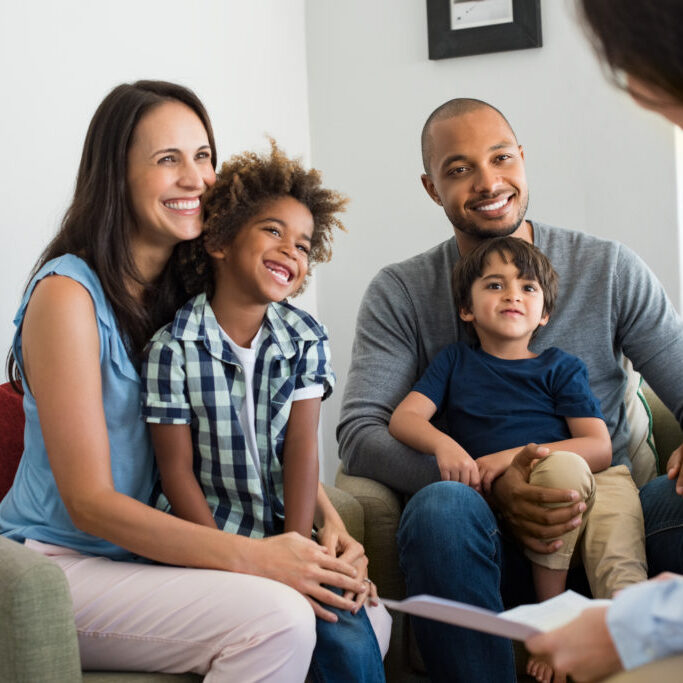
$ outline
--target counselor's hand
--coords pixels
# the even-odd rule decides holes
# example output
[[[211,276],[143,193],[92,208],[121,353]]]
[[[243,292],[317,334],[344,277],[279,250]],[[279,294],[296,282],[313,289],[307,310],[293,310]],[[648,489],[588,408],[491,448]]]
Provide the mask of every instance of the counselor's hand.
[[[578,617],[564,626],[549,632],[533,636],[524,643],[531,654],[537,658],[549,663],[557,675],[571,675],[575,682],[595,681],[622,670],[623,666],[607,626],[606,620],[607,606],[585,609]]]
[[[312,606],[316,616],[334,623],[339,619],[334,613],[324,609],[319,602],[350,611],[356,608],[354,601],[328,589],[323,584],[339,588],[346,593],[357,594],[367,590],[363,577],[352,564],[332,555],[327,548],[294,532],[290,532],[255,541],[254,551],[249,559],[248,572],[285,583],[303,594]]]
[[[668,478],[675,481],[675,485],[676,493],[683,496],[683,444],[673,451],[667,463],[666,469]]]
[[[550,541],[579,526],[581,522],[581,516],[586,507],[584,502],[578,502],[578,491],[555,489],[529,485],[529,477],[534,461],[544,457],[549,453],[549,449],[530,444],[521,449],[504,473],[493,482],[492,489],[491,502],[507,520],[515,536],[527,547],[535,552],[548,554],[556,551],[563,545],[561,540]],[[570,503],[574,504],[552,509],[543,506],[549,503]]]

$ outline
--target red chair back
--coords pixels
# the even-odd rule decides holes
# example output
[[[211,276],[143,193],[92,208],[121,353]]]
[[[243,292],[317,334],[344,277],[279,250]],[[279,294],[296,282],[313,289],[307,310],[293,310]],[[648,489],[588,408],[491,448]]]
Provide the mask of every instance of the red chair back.
[[[23,451],[25,417],[23,410],[23,396],[17,393],[9,383],[0,384],[0,500],[4,497],[11,486]]]

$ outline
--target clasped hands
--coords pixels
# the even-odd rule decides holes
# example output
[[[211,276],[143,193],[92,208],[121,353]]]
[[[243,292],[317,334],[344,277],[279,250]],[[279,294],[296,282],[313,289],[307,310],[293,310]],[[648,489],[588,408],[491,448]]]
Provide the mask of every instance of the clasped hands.
[[[584,502],[580,502],[578,492],[571,490],[545,488],[529,484],[529,477],[535,461],[548,455],[549,449],[532,444],[525,446],[512,457],[506,452],[483,456],[475,460],[454,441],[435,452],[442,480],[458,481],[479,491],[487,500],[506,520],[514,536],[527,547],[535,552],[548,554],[557,551],[562,545],[562,541],[557,538],[579,526],[586,507]],[[556,508],[548,508],[547,504],[565,504]]]

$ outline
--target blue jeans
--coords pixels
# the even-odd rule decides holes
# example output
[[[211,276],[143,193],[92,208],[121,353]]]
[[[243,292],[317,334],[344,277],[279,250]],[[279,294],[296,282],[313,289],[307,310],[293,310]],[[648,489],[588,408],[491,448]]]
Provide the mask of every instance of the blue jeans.
[[[641,489],[640,494],[645,523],[646,549],[649,575],[654,576],[663,571],[670,571],[683,574],[683,498],[675,492],[674,482],[663,475],[658,477],[647,484]]]
[[[515,541],[502,535],[496,518],[482,497],[469,487],[453,482],[438,482],[421,489],[406,505],[398,531],[399,559],[406,581],[408,595],[426,593],[483,607],[497,612],[517,604],[535,601],[530,565]],[[471,630],[448,625],[436,621],[414,618],[412,622],[419,648],[431,679],[435,681],[515,681],[513,652],[510,641]],[[641,500],[645,517],[646,545],[650,573],[654,575],[665,570],[683,573],[683,498],[675,493],[673,483],[664,477],[659,477],[641,489]],[[573,577],[578,583],[571,587],[580,590],[586,579],[580,574]]]
[[[404,510],[397,535],[400,565],[405,577],[408,596],[425,593],[476,605],[498,612],[504,609],[501,588],[504,560],[504,545],[495,516],[483,498],[471,488],[456,482],[438,482],[425,487],[412,497]],[[515,682],[515,671],[512,644],[509,640],[427,619],[413,617],[412,621],[418,645],[431,680],[492,683]]]
[[[313,680],[319,683],[330,683],[334,682],[345,683],[355,682],[364,683],[380,683],[386,680],[380,651],[375,635],[364,608],[354,615],[347,611],[324,605],[325,609],[334,612],[338,617],[338,622],[332,623],[316,618],[317,639],[309,672]],[[339,589],[326,586],[331,590],[341,593]]]

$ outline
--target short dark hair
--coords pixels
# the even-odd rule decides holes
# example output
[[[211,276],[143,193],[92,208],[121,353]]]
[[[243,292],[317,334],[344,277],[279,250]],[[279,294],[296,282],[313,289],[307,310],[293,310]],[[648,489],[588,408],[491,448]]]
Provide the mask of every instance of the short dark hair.
[[[619,72],[624,72],[671,95],[679,103],[683,104],[683,40],[680,35],[683,24],[683,2],[679,0],[581,0],[580,4],[585,21],[589,28],[593,44],[600,58],[610,68],[612,80],[624,89],[627,85],[618,79]]]
[[[521,276],[538,282],[544,297],[544,314],[551,315],[556,302],[558,290],[558,276],[550,261],[544,253],[534,245],[522,239],[508,236],[484,240],[470,252],[459,259],[454,268],[452,279],[452,288],[456,311],[458,315],[462,309],[469,311],[472,307],[472,288],[475,281],[482,275],[491,255],[495,253],[507,263],[512,262],[517,268]],[[471,323],[467,323],[469,331],[475,336],[474,329]]]
[[[230,244],[246,223],[271,201],[286,196],[292,197],[308,208],[313,217],[314,225],[309,254],[309,269],[316,264],[330,259],[333,228],[346,229],[336,214],[345,210],[348,199],[340,193],[323,187],[320,171],[313,169],[306,169],[300,159],[289,159],[271,138],[270,139],[270,153],[245,152],[233,156],[223,164],[212,187],[203,196],[204,231],[202,236],[192,242],[180,245],[182,274],[189,292],[206,291],[210,297],[213,293],[213,281],[208,250],[219,249]],[[299,292],[304,290],[308,277]]]
[[[498,113],[509,128],[516,140],[516,136],[506,117],[494,106],[484,101],[472,98],[455,98],[444,103],[435,109],[428,117],[423,127],[421,135],[421,143],[422,157],[425,173],[429,175],[430,171],[431,158],[433,153],[433,147],[431,135],[431,127],[434,122],[457,117],[465,114],[485,108],[490,109]]]

